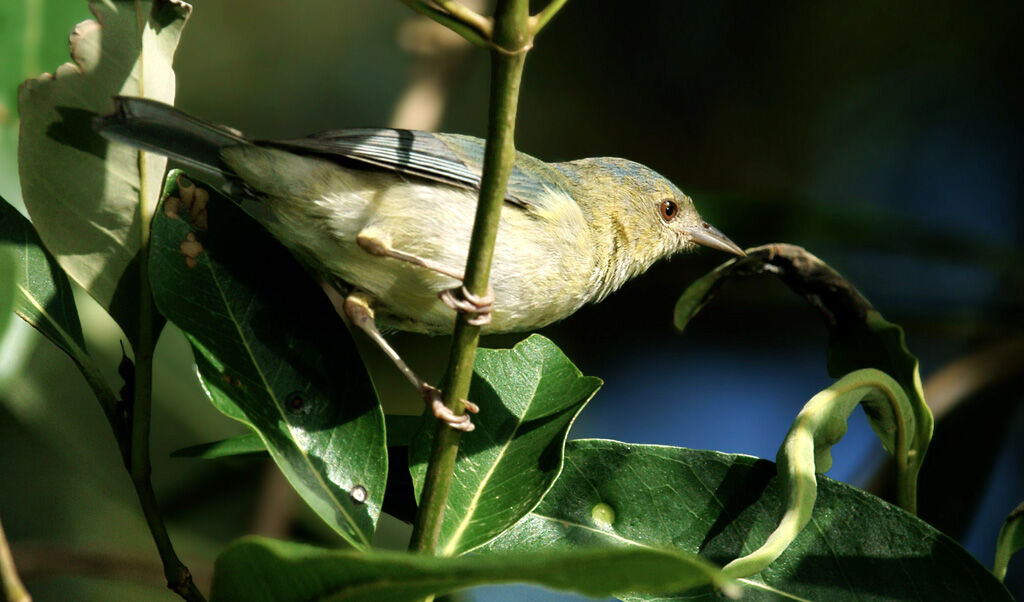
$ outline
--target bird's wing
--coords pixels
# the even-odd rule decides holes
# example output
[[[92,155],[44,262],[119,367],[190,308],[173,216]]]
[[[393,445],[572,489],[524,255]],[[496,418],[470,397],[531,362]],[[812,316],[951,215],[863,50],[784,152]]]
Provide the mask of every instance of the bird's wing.
[[[404,174],[476,190],[480,188],[485,141],[473,137],[448,134],[435,134],[419,131],[392,129],[349,129],[322,133],[296,140],[256,142],[297,152],[326,156],[336,160],[346,160],[372,165]],[[506,193],[506,201],[528,210],[544,209],[544,202],[552,196],[544,193],[545,189],[565,191],[568,185],[564,175],[543,162],[522,153],[517,153],[516,163],[510,176]]]

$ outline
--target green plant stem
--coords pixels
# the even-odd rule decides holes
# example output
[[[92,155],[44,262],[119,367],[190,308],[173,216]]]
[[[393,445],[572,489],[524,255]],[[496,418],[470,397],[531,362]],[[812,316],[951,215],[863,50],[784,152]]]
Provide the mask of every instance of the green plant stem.
[[[494,36],[492,41],[489,119],[481,188],[467,262],[465,286],[474,295],[484,295],[488,289],[490,269],[507,182],[515,159],[514,130],[520,84],[526,53],[532,41],[527,0],[498,0],[495,11]],[[411,542],[410,549],[422,553],[435,554],[459,445],[461,433],[438,421]],[[445,404],[456,413],[464,412],[463,400],[467,397],[481,329],[459,318],[455,327],[449,365],[443,387]]]
[[[17,573],[12,555],[1,522],[0,525],[0,592],[3,602],[31,602],[31,596],[24,587]]]
[[[148,526],[156,544],[163,564],[168,587],[190,602],[199,602],[205,600],[193,582],[190,573],[177,556],[171,543],[157,504],[150,477],[151,470],[148,459],[149,398],[152,370],[152,343],[150,343],[148,354],[136,353],[136,374],[134,406],[138,408],[140,384],[147,383],[145,396],[147,437],[140,439],[136,431],[138,413],[132,412],[132,425],[127,424],[119,410],[117,397],[107,384],[87,354],[73,355],[73,360],[100,404],[117,441],[124,465],[130,475]],[[141,358],[146,358],[147,370],[142,370],[143,378],[139,378]],[[145,449],[145,463],[139,463],[139,455],[132,452]],[[152,341],[152,335],[146,339]]]
[[[547,6],[530,19],[530,23],[533,36],[540,32],[568,0],[551,0]]]
[[[148,312],[140,311],[140,323],[149,334],[140,334],[136,351],[134,399],[131,424],[126,423],[123,415],[120,411],[117,397],[100,374],[89,355],[84,352],[72,355],[73,360],[100,404],[118,444],[124,465],[130,476],[138,497],[148,527],[155,542],[163,565],[168,587],[190,602],[201,602],[206,599],[194,584],[190,573],[175,553],[158,507],[150,476],[148,432],[149,428],[153,346],[152,299],[148,296],[150,308]],[[136,410],[140,407],[144,409],[143,416]],[[147,315],[146,321],[141,319],[143,315]]]
[[[150,246],[150,230],[154,208],[148,206],[148,197],[146,189],[145,153],[139,152],[139,160],[141,183],[139,211],[141,224],[139,260],[139,301],[138,330],[135,348],[134,389],[131,409],[130,440],[130,452],[127,466],[147,524],[155,543],[163,565],[168,587],[184,599],[193,602],[206,601],[195,585],[188,569],[178,557],[171,542],[152,487],[149,439],[151,421],[153,360],[156,330],[155,309],[148,273]]]
[[[75,346],[69,355],[83,377],[99,403],[118,444],[124,464],[127,468],[130,460],[130,440],[127,425],[121,412],[117,395],[112,391],[87,352]]]

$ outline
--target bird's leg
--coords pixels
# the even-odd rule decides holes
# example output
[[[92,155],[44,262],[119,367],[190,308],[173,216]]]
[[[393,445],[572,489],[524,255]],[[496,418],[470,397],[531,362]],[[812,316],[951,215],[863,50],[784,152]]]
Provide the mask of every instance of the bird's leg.
[[[482,326],[490,323],[494,300],[493,289],[489,286],[486,294],[479,296],[472,293],[464,285],[443,291],[438,295],[441,301],[455,311],[468,314],[467,323],[476,326]],[[450,269],[436,262],[394,249],[390,245],[385,235],[379,231],[367,229],[357,235],[356,242],[365,251],[373,255],[398,259],[430,270],[460,281],[464,281],[464,274]]]
[[[467,414],[457,415],[443,403],[441,391],[419,378],[407,365],[377,329],[370,297],[360,292],[353,292],[344,298],[342,310],[347,318],[370,337],[392,361],[413,386],[419,390],[424,400],[430,407],[435,417],[445,422],[453,429],[469,432],[475,429],[468,414],[480,411],[477,405],[467,400],[463,400]],[[323,284],[325,291],[330,285]]]

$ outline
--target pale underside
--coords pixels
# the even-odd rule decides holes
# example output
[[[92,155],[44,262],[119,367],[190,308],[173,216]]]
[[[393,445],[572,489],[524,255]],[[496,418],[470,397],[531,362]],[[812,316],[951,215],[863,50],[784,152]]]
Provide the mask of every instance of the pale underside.
[[[372,296],[380,327],[435,334],[451,332],[456,314],[438,299],[438,293],[460,285],[459,281],[397,259],[372,255],[356,244],[358,234],[367,233],[400,251],[432,260],[459,274],[465,266],[477,200],[476,191],[407,178],[395,173],[345,168],[333,162],[269,148],[245,145],[222,150],[223,160],[264,197],[257,219],[281,242],[324,277],[339,280]],[[579,205],[565,195],[561,200],[543,205],[557,210],[530,211],[508,204],[503,207],[490,279],[496,298],[491,323],[483,330],[494,333],[532,330],[566,317],[588,301],[601,275],[589,229]],[[280,182],[300,183],[292,188],[281,187]]]

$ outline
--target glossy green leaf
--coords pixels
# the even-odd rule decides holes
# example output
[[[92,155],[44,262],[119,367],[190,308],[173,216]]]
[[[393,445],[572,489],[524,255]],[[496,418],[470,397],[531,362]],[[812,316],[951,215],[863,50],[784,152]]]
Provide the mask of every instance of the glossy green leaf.
[[[177,450],[171,453],[171,457],[209,459],[217,459],[242,455],[263,454],[267,451],[259,435],[254,433],[249,433],[226,439],[192,446]],[[419,416],[395,415],[386,415],[385,420],[387,432],[387,443],[389,447],[398,447],[407,446],[423,419]]]
[[[1010,513],[1000,530],[997,542],[996,555],[993,570],[994,575],[1000,580],[1004,579],[1011,556],[1020,550],[1024,548],[1024,503],[1021,503],[1015,510]]]
[[[924,399],[917,358],[908,351],[902,327],[885,320],[857,290],[839,274],[818,258],[799,247],[785,244],[771,244],[747,250],[747,257],[727,261],[712,272],[693,283],[678,300],[675,309],[675,325],[681,331],[706,303],[707,304],[721,285],[729,279],[767,273],[776,275],[796,292],[803,296],[822,313],[829,331],[829,341],[827,367],[833,379],[863,368],[875,368],[893,377],[902,387],[911,403],[916,431],[909,442],[910,456],[906,472],[907,478],[915,482],[932,436],[934,420]],[[905,489],[910,485],[900,484]]]
[[[31,223],[7,202],[0,198],[0,249],[8,249],[18,257],[17,268],[17,293],[14,299],[14,312],[52,341],[77,361],[86,354],[81,327],[71,288],[67,278],[53,257],[45,250]]]
[[[348,331],[321,290],[281,246],[228,200],[215,195],[207,210],[208,230],[193,233],[185,220],[158,213],[154,220],[150,272],[155,300],[162,313],[184,331],[193,347],[201,381],[211,401],[220,411],[254,429],[291,484],[314,510],[344,538],[357,547],[368,547],[381,507],[387,472],[384,417]],[[180,245],[191,232],[205,248],[192,268],[181,254]],[[168,195],[179,195],[174,176],[169,178]]]
[[[348,602],[393,602],[414,600],[483,584],[522,582],[594,596],[605,596],[624,591],[680,591],[711,583],[721,586],[724,582],[714,567],[694,556],[672,551],[638,547],[609,546],[594,549],[520,553],[510,557],[469,555],[460,557],[437,557],[417,554],[376,551],[368,553],[329,550],[295,543],[252,537],[235,542],[216,561],[211,602],[242,600],[249,602],[271,602],[344,600]]]
[[[774,464],[751,457],[698,450],[582,439],[567,444],[564,470],[555,485],[532,514],[482,549],[495,553],[574,549],[609,544],[667,547],[700,556],[719,566],[755,549],[775,528],[783,512],[785,494]],[[802,599],[807,600],[1010,600],[1009,594],[996,579],[958,544],[915,517],[860,490],[822,476],[818,478],[818,497],[810,523],[780,558],[755,577],[741,580],[744,600]],[[706,589],[678,596],[621,596],[627,600],[713,600],[719,594]]]
[[[562,453],[566,437],[573,420],[601,385],[600,379],[583,376],[551,341],[539,335],[532,335],[511,349],[499,350],[480,349],[477,355],[469,398],[480,406],[480,413],[472,417],[477,429],[462,437],[442,525],[439,546],[443,555],[461,554],[485,543],[512,525],[536,506],[555,480],[562,466]],[[410,447],[410,468],[417,492],[422,490],[434,432],[429,422]]]
[[[72,61],[23,84],[18,92],[18,108],[21,121],[18,154],[19,170],[24,202],[42,239],[72,280],[83,286],[115,318],[129,337],[136,336],[139,290],[137,270],[128,269],[137,256],[142,240],[141,215],[151,215],[158,201],[167,159],[150,153],[139,154],[135,149],[107,142],[92,130],[93,116],[112,111],[111,97],[119,94],[149,97],[173,104],[176,79],[171,64],[178,40],[192,7],[178,0],[115,0],[89,3],[97,19],[80,23],[71,35],[70,50]],[[64,47],[66,39],[52,39],[45,43]]]

